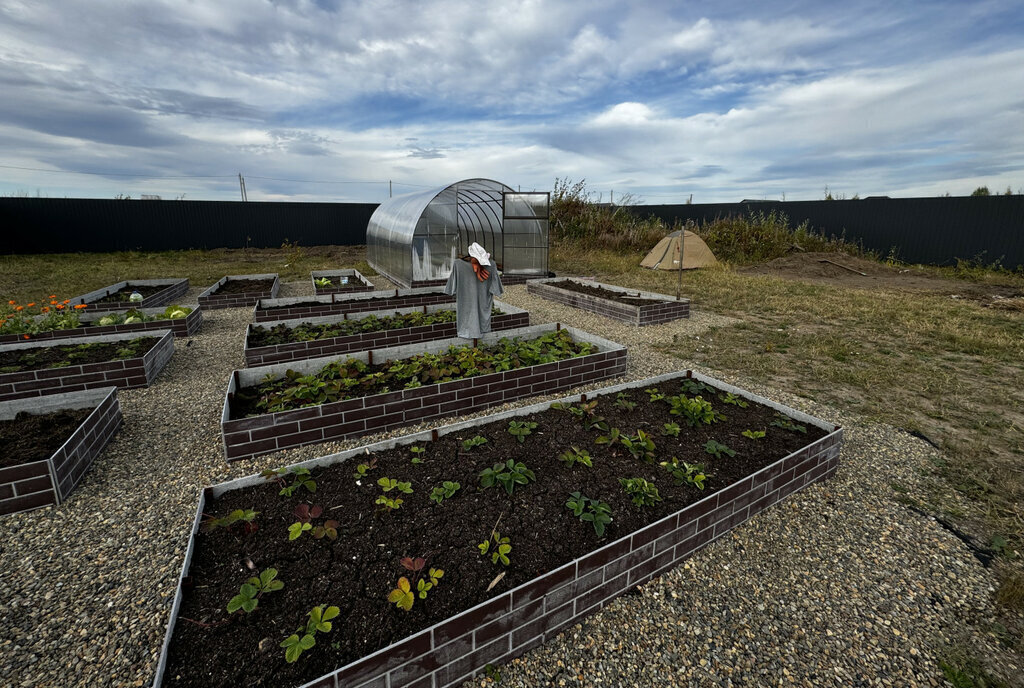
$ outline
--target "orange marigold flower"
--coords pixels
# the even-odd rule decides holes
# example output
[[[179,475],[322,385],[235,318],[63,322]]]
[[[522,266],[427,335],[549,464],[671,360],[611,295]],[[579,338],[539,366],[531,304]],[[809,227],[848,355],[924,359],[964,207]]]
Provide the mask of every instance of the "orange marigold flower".
[[[22,311],[23,309],[23,307],[21,306],[16,306],[15,310],[18,311]]]
[[[51,295],[47,298],[54,299],[56,298],[56,295]]]
[[[70,303],[70,299],[67,299],[63,301],[63,305],[64,303],[65,305]]]
[[[36,305],[35,302],[30,302],[32,303],[28,303],[26,307],[32,307]]]
[[[16,303],[16,301],[14,300],[10,300],[8,301],[9,305],[15,305]]]
[[[59,304],[55,307],[59,310],[64,309],[64,305],[63,304]]]
[[[74,309],[82,309],[87,308],[87,304],[79,304],[74,306]]]
[[[30,335],[26,334],[22,337],[26,340],[30,339]]]
[[[43,306],[41,310],[42,313],[48,313],[50,310],[51,309],[47,306]]]

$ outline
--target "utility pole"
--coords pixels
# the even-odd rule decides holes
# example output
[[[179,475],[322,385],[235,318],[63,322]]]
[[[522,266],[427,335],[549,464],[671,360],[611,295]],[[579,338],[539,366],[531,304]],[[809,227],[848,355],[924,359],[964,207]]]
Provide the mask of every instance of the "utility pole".
[[[238,176],[239,178],[241,199],[243,202],[247,201],[247,195],[245,185],[244,178],[240,172]]]
[[[393,181],[389,180],[389,198],[393,197],[392,196],[392,182]]]
[[[614,191],[613,188],[610,192],[610,205],[614,205]]]

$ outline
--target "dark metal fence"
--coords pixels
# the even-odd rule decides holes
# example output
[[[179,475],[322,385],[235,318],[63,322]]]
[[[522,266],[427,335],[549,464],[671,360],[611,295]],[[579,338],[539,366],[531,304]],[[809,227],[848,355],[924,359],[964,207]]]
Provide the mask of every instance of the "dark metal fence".
[[[3,239],[2,252],[10,254],[73,252],[107,252],[125,250],[163,250],[255,247],[260,248],[280,247],[285,240],[304,246],[365,244],[367,222],[378,203],[327,203],[76,199],[26,198],[0,198],[0,233]]]
[[[643,216],[654,215],[671,225],[676,221],[708,222],[717,218],[775,211],[786,215],[792,228],[807,220],[815,233],[844,238],[886,256],[893,250],[898,258],[907,262],[942,265],[955,263],[957,259],[978,259],[987,265],[997,261],[1011,269],[1024,265],[1024,195],[1006,196],[913,198],[896,199],[872,198],[856,200],[826,201],[755,202],[723,204],[663,205],[636,206],[631,210]]]
[[[13,198],[0,198],[0,232],[3,253],[106,252],[122,250],[170,250],[196,248],[279,247],[286,240],[304,246],[365,244],[367,223],[378,203],[324,203]],[[670,225],[677,221],[709,222],[719,217],[776,211],[785,214],[793,228],[806,220],[818,234],[842,236],[886,257],[893,250],[898,258],[912,263],[951,264],[958,259],[979,259],[988,265],[998,260],[1007,268],[1024,265],[1024,195],[1009,196],[842,200],[634,206],[627,209],[644,216],[655,215]]]

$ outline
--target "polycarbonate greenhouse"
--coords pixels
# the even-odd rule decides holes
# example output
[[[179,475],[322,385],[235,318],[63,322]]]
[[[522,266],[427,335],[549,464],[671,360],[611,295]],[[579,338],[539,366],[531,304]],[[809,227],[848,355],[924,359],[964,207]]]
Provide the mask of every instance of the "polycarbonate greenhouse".
[[[464,180],[444,187],[393,197],[381,204],[371,216],[367,229],[367,260],[376,271],[406,288],[443,284],[451,272],[454,260],[467,254],[470,243],[480,243],[492,256],[492,262],[497,263],[506,282],[527,278],[548,276],[549,193],[519,192],[495,180],[476,178]]]

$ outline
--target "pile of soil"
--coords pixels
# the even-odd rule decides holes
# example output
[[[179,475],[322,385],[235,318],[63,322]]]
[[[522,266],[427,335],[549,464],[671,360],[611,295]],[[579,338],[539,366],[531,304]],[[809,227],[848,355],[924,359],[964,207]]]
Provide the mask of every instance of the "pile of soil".
[[[590,285],[570,280],[562,280],[548,283],[552,286],[617,302],[632,305],[659,304],[664,302],[656,300],[639,297],[639,292],[635,295],[609,289],[596,285]]]
[[[778,418],[774,409],[751,403],[746,409],[723,403],[714,389],[702,393],[726,419],[692,428],[663,401],[652,402],[642,389],[625,394],[637,406],[630,411],[611,397],[600,397],[594,413],[627,436],[643,429],[656,443],[654,462],[634,458],[621,444],[609,446],[594,442],[604,431],[588,428],[567,410],[550,410],[515,419],[538,424],[521,444],[509,431],[509,420],[497,421],[423,444],[422,465],[411,464],[414,455],[407,446],[360,456],[339,465],[312,471],[316,493],[301,487],[290,497],[279,494],[293,476],[226,493],[205,507],[209,517],[222,517],[238,509],[254,509],[256,531],[247,535],[244,528],[202,530],[197,536],[189,576],[193,584],[185,593],[171,642],[166,675],[178,686],[259,686],[268,675],[281,687],[300,685],[525,582],[702,499],[825,435],[821,429],[807,425],[804,433],[771,425]],[[445,570],[439,584],[405,613],[386,600],[400,576],[413,577],[399,562],[405,556],[426,558],[426,566]],[[290,665],[278,644],[305,622],[310,608],[320,604],[340,607],[332,632],[316,635],[316,645]],[[274,567],[285,588],[262,596],[254,613],[229,615],[225,608],[248,578]],[[480,488],[480,472],[508,459],[524,462],[536,480],[516,487],[510,496],[499,486]],[[571,492],[608,503],[613,519],[601,537],[565,506]],[[298,520],[294,511],[299,504],[323,506],[323,515],[310,521],[315,528],[329,519],[337,520],[337,539],[315,539],[309,531],[289,541],[289,526]],[[672,459],[705,465],[709,474],[703,490],[689,484],[675,485],[671,474],[657,463]],[[638,477],[654,482],[663,501],[637,507],[618,481]],[[508,567],[481,555],[476,545],[488,539],[493,529],[511,540]],[[386,492],[405,501],[397,510],[386,511],[374,501],[385,494],[377,481],[384,478],[411,482],[412,493]],[[593,465],[568,467],[557,457],[574,446],[589,452]],[[445,481],[457,481],[462,488],[439,504],[429,499],[431,490]],[[735,450],[735,456],[712,457],[704,447],[712,439]],[[679,381],[659,384],[659,390],[669,396],[682,393]],[[661,434],[668,421],[682,425],[678,438]],[[767,431],[763,439],[750,439],[740,434],[747,429]],[[467,450],[463,442],[479,435],[488,442]],[[358,463],[372,464],[361,478],[355,473]],[[490,592],[487,585],[504,572],[504,576]]]
[[[0,421],[0,446],[4,447],[4,451],[0,453],[0,469],[47,459],[60,448],[93,410],[88,409],[64,410],[46,414],[33,415],[28,412],[19,412],[14,419]]]
[[[273,286],[274,279],[255,279],[251,280],[243,279],[229,279],[213,293],[218,294],[238,294],[249,293],[270,292]]]
[[[77,345],[56,346],[9,350],[0,352],[0,372],[19,372],[86,364],[141,357],[160,341],[158,337],[144,337],[110,343],[85,343]]]
[[[939,295],[972,300],[988,306],[1010,310],[1024,310],[1024,292],[1014,287],[976,283],[935,277],[918,266],[894,266],[841,253],[810,252],[791,254],[765,263],[739,269],[740,273],[769,275],[776,277],[852,288],[871,289],[893,289],[934,293]]]

